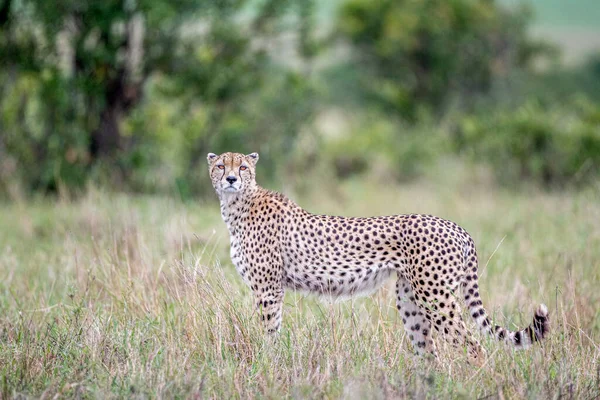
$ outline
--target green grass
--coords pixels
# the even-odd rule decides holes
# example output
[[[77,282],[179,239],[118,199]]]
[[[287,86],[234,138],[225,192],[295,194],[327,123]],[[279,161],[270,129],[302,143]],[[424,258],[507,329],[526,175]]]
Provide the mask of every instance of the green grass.
[[[600,396],[600,190],[594,187],[577,193],[542,193],[535,190],[508,192],[477,180],[447,174],[423,183],[389,186],[376,178],[366,178],[331,189],[315,181],[315,191],[296,199],[310,211],[350,215],[370,215],[415,212],[432,213],[458,222],[475,237],[481,259],[481,291],[485,306],[498,323],[514,328],[530,323],[534,306],[543,301],[550,307],[553,332],[544,344],[519,353],[482,338],[489,357],[481,368],[469,364],[462,352],[447,348],[438,340],[441,356],[438,364],[413,356],[393,301],[393,283],[371,297],[333,305],[292,293],[286,294],[283,330],[278,338],[265,338],[253,309],[251,297],[228,258],[228,240],[216,200],[186,204],[169,198],[124,196],[91,191],[79,200],[17,202],[0,206],[0,397],[61,397],[354,398],[475,397],[519,398],[591,398]]]

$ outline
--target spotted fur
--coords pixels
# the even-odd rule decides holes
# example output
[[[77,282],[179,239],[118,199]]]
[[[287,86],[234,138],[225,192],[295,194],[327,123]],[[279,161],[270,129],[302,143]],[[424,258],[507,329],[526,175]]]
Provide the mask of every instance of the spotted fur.
[[[232,260],[241,276],[252,290],[267,332],[277,332],[281,327],[283,298],[285,289],[300,290],[336,299],[366,294],[376,290],[392,276],[396,277],[396,303],[408,335],[417,353],[437,353],[431,336],[433,329],[455,346],[465,346],[474,358],[483,355],[482,347],[464,325],[457,293],[462,290],[464,303],[481,330],[518,348],[523,348],[545,337],[549,331],[548,309],[543,305],[538,306],[531,325],[521,331],[511,331],[492,324],[482,305],[478,285],[478,260],[473,240],[465,230],[454,223],[434,216],[413,214],[365,218],[355,218],[310,214],[282,194],[263,189],[255,182],[255,170],[258,154],[225,153],[220,155],[209,153],[208,160],[212,183],[220,200],[222,216],[230,232]]]

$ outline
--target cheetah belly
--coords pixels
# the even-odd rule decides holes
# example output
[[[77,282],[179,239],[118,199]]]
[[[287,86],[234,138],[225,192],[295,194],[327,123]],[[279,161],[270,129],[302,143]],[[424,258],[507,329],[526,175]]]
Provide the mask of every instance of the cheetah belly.
[[[285,283],[285,287],[295,290],[319,295],[333,301],[339,301],[354,297],[369,295],[379,289],[394,272],[394,270],[386,265],[375,265],[371,266],[358,266],[350,269],[336,270],[326,266],[314,266],[303,268],[298,268],[292,267],[286,272]]]

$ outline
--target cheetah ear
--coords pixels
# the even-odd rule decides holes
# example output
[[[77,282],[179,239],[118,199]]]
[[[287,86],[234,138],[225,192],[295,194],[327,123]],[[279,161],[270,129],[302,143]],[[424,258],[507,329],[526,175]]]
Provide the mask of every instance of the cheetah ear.
[[[246,158],[253,166],[254,164],[255,166],[259,159],[259,154],[255,152],[247,155],[246,154]]]
[[[208,163],[209,165],[212,164],[213,160],[214,162],[218,156],[216,154],[212,153],[208,153],[207,158]]]

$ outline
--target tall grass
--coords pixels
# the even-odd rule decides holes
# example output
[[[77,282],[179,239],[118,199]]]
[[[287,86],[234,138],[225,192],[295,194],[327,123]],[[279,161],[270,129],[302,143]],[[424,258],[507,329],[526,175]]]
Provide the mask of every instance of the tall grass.
[[[547,342],[520,353],[481,337],[489,357],[481,367],[468,364],[465,354],[438,343],[441,357],[438,363],[414,356],[394,304],[393,281],[374,296],[333,305],[292,293],[286,294],[283,330],[276,339],[264,336],[249,294],[228,258],[228,239],[215,202],[183,204],[173,199],[111,195],[90,191],[84,199],[4,204],[0,209],[0,398],[30,396],[47,398],[58,397],[355,398],[491,397],[498,398],[591,398],[600,396],[600,205],[598,188],[575,193],[508,193],[480,183],[456,180],[392,187],[386,185],[349,182],[336,189],[305,195],[299,202],[311,211],[349,215],[369,215],[414,212],[432,213],[457,221],[475,237],[481,259],[481,290],[484,304],[498,323],[513,328],[529,324],[535,304],[545,302],[550,308],[553,332]]]

